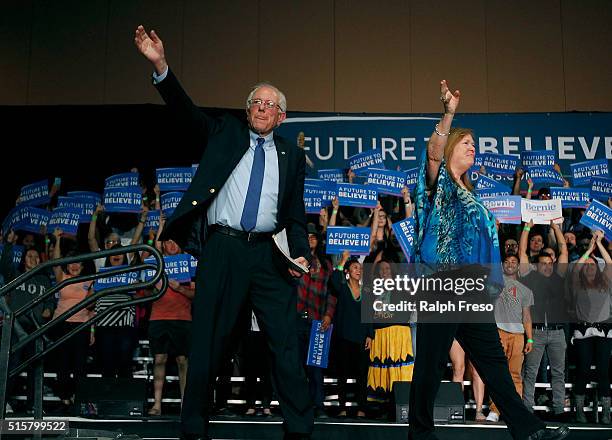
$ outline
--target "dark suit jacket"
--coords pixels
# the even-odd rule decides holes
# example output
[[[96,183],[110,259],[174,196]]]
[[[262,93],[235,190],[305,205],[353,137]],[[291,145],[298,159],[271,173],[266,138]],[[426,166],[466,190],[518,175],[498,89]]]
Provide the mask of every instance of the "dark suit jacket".
[[[214,118],[206,115],[194,104],[182,88],[173,72],[169,70],[167,77],[156,86],[163,99],[174,114],[187,124],[201,140],[202,156],[198,169],[189,187],[173,214],[168,220],[160,238],[163,240],[172,239],[184,250],[198,257],[206,240],[207,218],[207,209],[247,150],[250,142],[248,125],[229,114]],[[307,239],[303,191],[305,171],[305,155],[303,150],[275,134],[274,139],[278,156],[279,170],[279,189],[276,232],[286,228],[292,257],[303,256],[308,259],[310,255]]]

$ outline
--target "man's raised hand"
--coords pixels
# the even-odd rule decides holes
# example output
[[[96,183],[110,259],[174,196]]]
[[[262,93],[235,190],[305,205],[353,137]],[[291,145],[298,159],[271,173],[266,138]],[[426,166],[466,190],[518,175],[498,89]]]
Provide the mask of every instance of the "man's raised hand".
[[[168,66],[166,60],[162,41],[152,29],[149,36],[143,26],[139,25],[135,32],[134,43],[142,55],[154,65],[157,75],[159,75],[165,72]]]

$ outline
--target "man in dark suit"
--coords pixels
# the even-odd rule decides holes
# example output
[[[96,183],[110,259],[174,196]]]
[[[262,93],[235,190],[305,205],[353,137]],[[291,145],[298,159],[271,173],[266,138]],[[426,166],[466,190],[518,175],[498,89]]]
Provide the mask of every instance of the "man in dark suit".
[[[233,345],[232,330],[247,304],[252,306],[270,347],[273,379],[285,421],[285,439],[309,439],[313,424],[313,412],[303,368],[298,361],[295,314],[297,296],[291,278],[299,276],[298,272],[287,268],[273,251],[272,233],[286,229],[292,258],[307,266],[308,249],[303,198],[305,160],[304,151],[272,133],[286,117],[286,100],[281,91],[269,84],[259,84],[250,92],[246,107],[248,125],[227,114],[217,118],[208,117],[196,107],[181,87],[165,60],[163,44],[153,30],[149,36],[140,25],[135,32],[135,44],[139,50],[154,66],[154,84],[166,103],[202,140],[203,155],[192,182],[167,224],[161,239],[173,239],[185,250],[198,256],[199,262],[196,277],[196,294],[193,304],[192,345],[181,417],[183,438],[207,438],[210,403],[208,397],[225,349]]]

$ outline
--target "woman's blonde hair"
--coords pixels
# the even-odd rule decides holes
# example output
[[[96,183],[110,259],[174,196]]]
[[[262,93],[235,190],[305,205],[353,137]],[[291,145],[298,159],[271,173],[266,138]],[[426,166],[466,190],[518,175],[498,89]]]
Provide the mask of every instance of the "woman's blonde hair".
[[[447,143],[444,150],[444,158],[446,163],[446,167],[448,174],[452,177],[450,166],[450,159],[454,150],[456,146],[464,137],[470,135],[474,139],[474,132],[470,129],[457,127],[451,129],[449,133]],[[468,176],[469,170],[461,176],[461,180],[468,190],[473,190],[473,186]]]

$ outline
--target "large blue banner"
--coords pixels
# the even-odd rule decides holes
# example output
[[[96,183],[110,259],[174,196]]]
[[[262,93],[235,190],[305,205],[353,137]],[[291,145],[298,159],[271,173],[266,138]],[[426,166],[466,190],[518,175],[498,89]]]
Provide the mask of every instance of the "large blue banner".
[[[348,158],[356,154],[374,149],[380,152],[386,169],[407,169],[416,167],[436,124],[440,119],[440,114],[418,115],[342,115],[327,113],[296,113],[291,114],[275,132],[289,139],[296,139],[300,130],[305,133],[305,152],[315,165],[314,176],[317,169],[346,168]],[[595,159],[612,159],[612,113],[525,113],[521,114],[456,114],[453,125],[472,128],[475,132],[477,154],[492,153],[510,155],[520,154],[525,151],[553,151],[565,177],[570,174],[569,164]],[[535,161],[533,165],[544,165]]]

